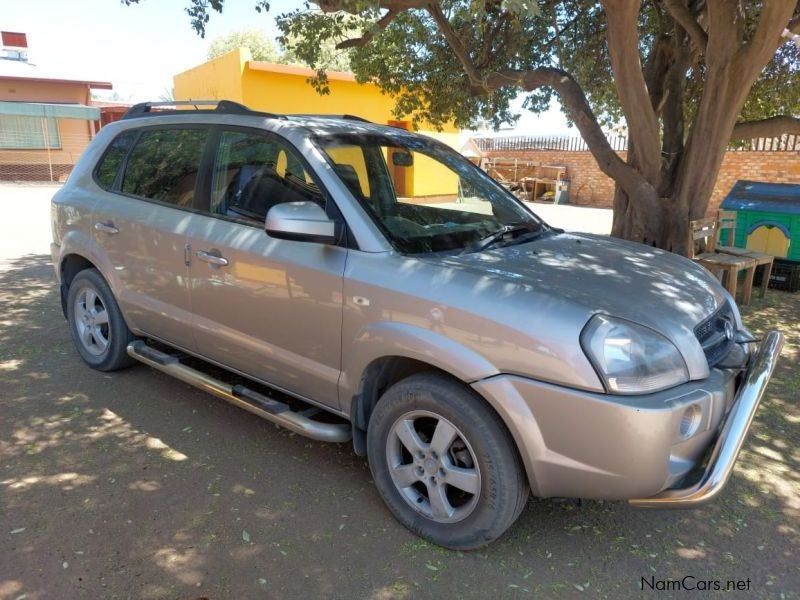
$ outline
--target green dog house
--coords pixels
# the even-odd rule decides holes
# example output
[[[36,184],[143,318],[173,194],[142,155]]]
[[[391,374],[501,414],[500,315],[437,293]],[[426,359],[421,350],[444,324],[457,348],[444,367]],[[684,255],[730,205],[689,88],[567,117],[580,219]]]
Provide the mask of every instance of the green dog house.
[[[735,211],[737,215],[734,241],[722,240],[722,244],[744,247],[794,261],[800,261],[800,184],[770,183],[739,180],[734,186],[721,204],[721,210]]]

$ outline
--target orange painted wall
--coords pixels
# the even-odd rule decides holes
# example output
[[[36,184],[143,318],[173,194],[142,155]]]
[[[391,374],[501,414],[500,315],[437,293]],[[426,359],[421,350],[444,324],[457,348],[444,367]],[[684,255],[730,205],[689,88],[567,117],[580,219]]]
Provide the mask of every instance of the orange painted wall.
[[[16,80],[0,80],[0,101],[71,103],[89,105],[90,89],[86,84],[76,84],[28,81],[20,79]],[[61,149],[52,149],[49,154],[53,164],[74,164],[91,139],[90,125],[88,121],[72,119],[58,119],[58,125],[61,141]],[[0,161],[4,164],[40,164],[47,163],[47,150],[0,150]]]

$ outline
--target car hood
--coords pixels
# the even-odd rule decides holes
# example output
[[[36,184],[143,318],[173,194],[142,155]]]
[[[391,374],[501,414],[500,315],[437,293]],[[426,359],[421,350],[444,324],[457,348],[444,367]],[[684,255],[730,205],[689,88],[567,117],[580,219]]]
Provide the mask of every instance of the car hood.
[[[526,286],[532,295],[556,298],[566,305],[584,307],[588,319],[592,313],[603,313],[622,318],[650,327],[673,341],[683,353],[688,362],[697,362],[699,346],[693,332],[695,326],[715,311],[726,300],[726,293],[717,280],[707,271],[686,258],[644,245],[599,235],[549,232],[530,242],[467,254],[432,257],[440,266],[473,273],[476,277],[496,279],[507,284],[511,283]],[[705,365],[696,375],[708,372]]]

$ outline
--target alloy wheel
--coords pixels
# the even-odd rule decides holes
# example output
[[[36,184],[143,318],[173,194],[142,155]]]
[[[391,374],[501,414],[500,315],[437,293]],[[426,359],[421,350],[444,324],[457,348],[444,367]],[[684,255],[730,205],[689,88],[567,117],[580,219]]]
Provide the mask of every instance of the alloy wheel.
[[[93,288],[85,287],[76,294],[73,308],[75,325],[80,343],[86,351],[95,356],[100,356],[108,349],[110,337],[110,329],[108,312],[101,299]]]
[[[390,429],[386,449],[388,466],[392,481],[404,500],[419,513],[437,522],[451,523],[463,520],[474,510],[480,496],[481,482],[480,469],[474,452],[462,432],[452,423],[441,416],[428,411],[414,411],[402,415]]]

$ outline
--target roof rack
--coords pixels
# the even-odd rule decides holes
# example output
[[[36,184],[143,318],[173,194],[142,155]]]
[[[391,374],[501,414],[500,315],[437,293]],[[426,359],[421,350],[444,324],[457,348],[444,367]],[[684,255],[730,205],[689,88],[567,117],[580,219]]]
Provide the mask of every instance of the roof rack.
[[[185,101],[174,101],[144,102],[133,105],[121,119],[128,119],[146,116],[173,115],[177,113],[183,113],[187,111],[173,110],[152,110],[153,108],[183,106],[193,106],[197,112],[208,113],[245,115],[250,116],[259,116],[271,118],[284,118],[283,116],[271,113],[255,111],[242,104],[228,100],[189,100]],[[202,106],[216,106],[213,110],[198,108]]]
[[[355,115],[347,114],[292,114],[286,116],[293,117],[325,118],[340,119],[349,120],[367,123],[373,123],[367,119]]]

